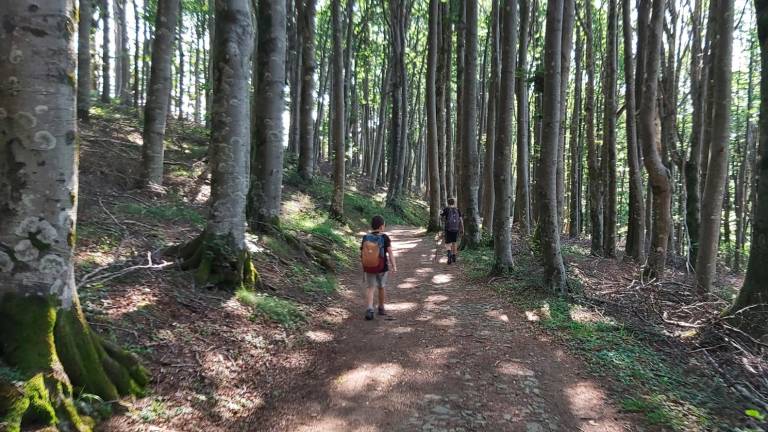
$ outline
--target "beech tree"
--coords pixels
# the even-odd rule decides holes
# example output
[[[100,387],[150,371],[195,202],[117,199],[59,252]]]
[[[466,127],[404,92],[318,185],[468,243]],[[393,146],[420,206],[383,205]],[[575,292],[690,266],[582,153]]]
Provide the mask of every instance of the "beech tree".
[[[587,82],[585,100],[585,120],[587,151],[589,191],[589,199],[591,254],[599,256],[603,255],[603,184],[601,180],[601,167],[595,134],[595,65],[592,1],[586,0],[585,7]]]
[[[511,175],[512,129],[513,101],[515,90],[516,54],[515,50],[517,43],[517,5],[515,0],[505,0],[501,6],[499,18],[499,26],[501,53],[501,70],[497,116],[498,131],[496,137],[493,173],[495,178],[494,187],[495,200],[493,232],[494,243],[494,272],[503,274],[509,271],[513,264],[511,247],[512,243],[510,222],[512,191]]]
[[[644,77],[642,81],[642,95],[638,118],[638,135],[644,154],[644,164],[649,176],[649,182],[652,193],[652,204],[653,214],[652,218],[650,252],[644,273],[647,278],[658,278],[663,276],[665,266],[668,243],[671,205],[670,194],[671,188],[667,169],[664,165],[659,150],[659,132],[655,123],[658,116],[656,98],[657,94],[662,30],[665,0],[641,0],[645,2],[652,2],[650,19],[646,39],[641,40],[642,44],[638,51],[643,50],[644,64]]]
[[[250,192],[248,210],[249,224],[253,230],[268,230],[278,226],[281,207],[283,168],[283,112],[285,107],[283,93],[286,71],[285,66],[286,44],[286,17],[285,2],[259,2],[257,14],[258,35],[256,43],[257,47],[254,63],[253,81],[255,90],[252,102],[252,116],[253,122],[250,177]]]
[[[537,181],[541,195],[539,199],[540,210],[539,225],[542,252],[546,271],[546,285],[553,291],[564,294],[567,290],[565,270],[560,248],[559,223],[558,219],[556,177],[558,158],[559,132],[560,128],[561,58],[564,0],[550,0],[547,5],[544,63],[544,80],[542,113],[543,117],[543,133]]]
[[[428,178],[429,194],[429,221],[428,230],[432,232],[440,230],[441,193],[442,183],[441,185],[438,151],[438,137],[436,89],[437,61],[439,41],[438,37],[439,11],[439,0],[430,0],[429,9],[429,33],[426,86],[427,137]]]
[[[462,168],[461,177],[461,188],[465,206],[463,211],[465,231],[462,242],[462,247],[473,248],[480,244],[480,219],[478,202],[479,180],[478,150],[477,141],[477,106],[474,102],[477,96],[477,23],[478,19],[477,2],[466,2],[466,22],[464,62],[462,89],[462,95],[463,105],[461,115],[462,148],[461,159]]]
[[[258,277],[245,241],[246,215],[246,200],[248,192],[248,176],[250,144],[250,120],[248,116],[249,94],[249,78],[254,39],[250,0],[216,0],[215,7],[216,32],[214,37],[212,106],[211,121],[211,159],[210,163],[211,181],[210,213],[205,230],[195,239],[186,244],[171,249],[169,253],[178,255],[183,259],[182,269],[195,270],[195,279],[198,285],[253,288],[258,282]]]
[[[331,126],[330,139],[334,154],[334,190],[331,205],[331,213],[335,218],[343,219],[344,211],[345,166],[344,97],[344,90],[343,85],[344,81],[343,58],[341,36],[341,19],[340,0],[332,0],[331,6],[333,49],[331,59],[333,69],[331,79]]]
[[[158,0],[155,27],[155,36],[152,46],[152,55],[151,68],[144,117],[141,184],[146,187],[153,186],[162,186],[163,180],[164,142],[171,87],[171,62],[173,35],[175,31],[179,12],[179,0]]]
[[[516,160],[517,174],[514,219],[524,234],[528,235],[530,231],[530,189],[529,166],[529,116],[528,107],[527,58],[528,54],[530,11],[528,0],[519,0],[520,15],[519,32],[519,54],[518,69],[522,72],[522,76],[516,81],[517,112],[518,122],[517,131]]]
[[[4,428],[11,432],[32,428],[44,427],[83,432],[90,431],[94,421],[77,413],[73,398],[82,392],[94,394],[109,402],[123,395],[141,393],[149,377],[133,355],[102,339],[90,329],[79,303],[73,264],[75,242],[78,184],[76,145],[78,139],[75,106],[75,82],[63,79],[51,79],[51,73],[61,76],[75,76],[75,2],[71,0],[3,2],[5,25],[0,44],[0,75],[14,86],[0,88],[0,133],[4,138],[0,147],[0,311],[3,321],[0,331],[0,363],[18,371],[23,385],[16,385],[0,377],[0,405],[5,409]]]
[[[617,51],[617,0],[608,0],[608,25],[606,39],[606,56],[604,66],[604,81],[602,85],[604,97],[603,142],[602,174],[604,185],[603,189],[605,194],[603,241],[603,253],[608,257],[614,257],[616,253],[617,197],[616,168],[616,114],[617,110],[616,95]]]
[[[101,81],[102,85],[101,96],[101,102],[106,103],[110,102],[111,98],[110,52],[109,51],[109,37],[110,33],[109,16],[109,0],[101,0],[100,7],[100,15],[102,23],[102,72]]]
[[[733,0],[710,0],[717,2],[717,13],[710,16],[710,27],[714,33],[711,50],[713,58],[711,72],[715,84],[713,90],[712,140],[709,146],[708,165],[708,172],[704,189],[701,211],[700,246],[696,261],[697,287],[700,292],[710,291],[714,279],[717,254],[720,235],[721,213],[728,165],[731,99],[731,58],[733,39],[733,17],[734,9]]]
[[[91,91],[91,58],[90,45],[92,21],[92,0],[79,0],[79,9],[80,19],[78,23],[77,80],[77,116],[79,120],[87,122],[89,119]]]
[[[297,0],[299,34],[301,34],[301,67],[298,118],[299,173],[306,181],[314,177],[315,165],[315,157],[312,114],[314,107],[314,77],[316,69],[315,54],[315,18],[316,0]]]

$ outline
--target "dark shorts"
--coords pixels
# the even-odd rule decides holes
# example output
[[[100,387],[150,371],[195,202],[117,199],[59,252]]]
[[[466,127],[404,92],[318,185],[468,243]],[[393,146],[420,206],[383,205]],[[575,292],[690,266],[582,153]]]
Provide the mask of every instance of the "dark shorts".
[[[458,238],[458,232],[446,231],[445,232],[445,243],[448,244],[456,243]]]

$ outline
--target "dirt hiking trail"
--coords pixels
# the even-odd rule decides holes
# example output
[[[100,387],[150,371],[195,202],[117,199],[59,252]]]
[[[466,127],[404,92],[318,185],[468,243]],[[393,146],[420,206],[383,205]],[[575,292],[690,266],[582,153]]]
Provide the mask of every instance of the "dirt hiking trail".
[[[631,417],[620,413],[599,383],[589,378],[581,364],[538,332],[521,314],[485,287],[472,285],[463,277],[461,265],[446,265],[444,254],[434,263],[435,243],[432,236],[414,228],[397,228],[389,230],[397,256],[398,272],[390,274],[388,293],[388,318],[378,316],[372,321],[363,320],[362,279],[360,273],[351,272],[341,276],[340,282],[345,288],[347,317],[318,349],[315,366],[293,380],[292,388],[283,389],[268,400],[253,420],[259,431],[360,431],[469,431],[576,432],[641,431]]]

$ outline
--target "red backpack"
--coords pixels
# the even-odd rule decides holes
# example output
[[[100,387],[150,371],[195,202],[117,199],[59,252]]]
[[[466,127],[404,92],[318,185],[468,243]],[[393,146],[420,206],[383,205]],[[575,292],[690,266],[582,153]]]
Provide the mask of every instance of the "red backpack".
[[[384,270],[386,262],[385,251],[384,247],[385,243],[383,235],[370,233],[363,236],[362,244],[361,259],[364,272],[373,274],[380,273]]]

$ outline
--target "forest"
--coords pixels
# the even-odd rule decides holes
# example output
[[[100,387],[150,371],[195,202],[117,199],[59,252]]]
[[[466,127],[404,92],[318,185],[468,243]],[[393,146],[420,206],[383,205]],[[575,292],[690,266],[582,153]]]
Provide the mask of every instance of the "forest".
[[[0,0],[0,431],[527,431],[768,431],[768,0]],[[399,267],[391,260],[376,301],[381,316],[364,320],[361,236],[370,231],[372,217],[382,215]],[[454,199],[463,219],[456,265],[445,259],[447,208]]]

